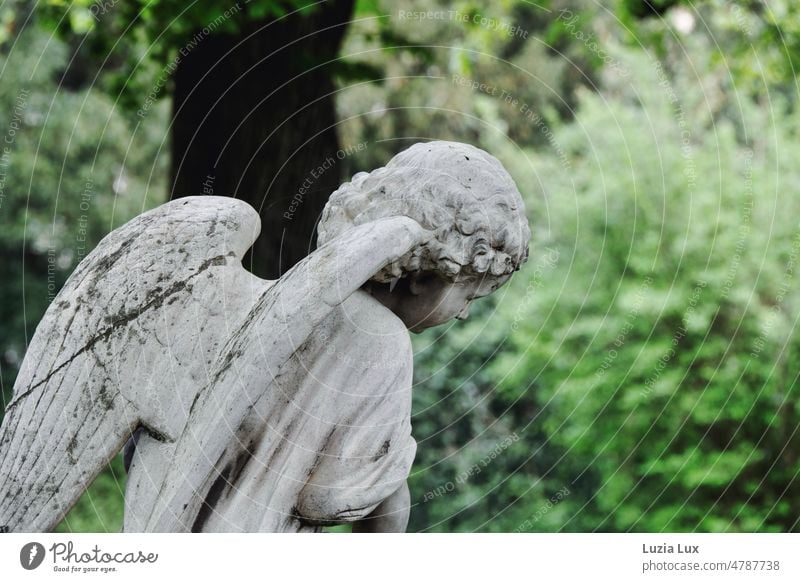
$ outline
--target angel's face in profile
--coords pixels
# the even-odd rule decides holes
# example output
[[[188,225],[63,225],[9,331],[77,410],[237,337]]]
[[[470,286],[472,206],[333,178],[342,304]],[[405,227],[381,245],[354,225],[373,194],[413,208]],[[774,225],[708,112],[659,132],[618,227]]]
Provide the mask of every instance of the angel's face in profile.
[[[507,281],[510,275],[501,277],[473,276],[459,276],[453,281],[433,272],[419,272],[403,278],[392,288],[388,285],[376,290],[373,286],[373,295],[399,317],[410,331],[418,333],[428,328],[443,324],[455,318],[462,320],[468,317],[471,303],[476,299],[490,294]]]
[[[467,318],[471,301],[489,294],[506,282],[527,258],[530,232],[522,198],[514,181],[498,160],[482,150],[469,145],[452,142],[436,141],[418,143],[393,157],[387,165],[369,173],[360,172],[331,195],[319,223],[318,244],[324,245],[354,226],[399,217],[410,218],[430,234],[429,238],[401,256],[393,259],[366,283],[364,288],[402,320],[409,331],[416,332],[453,320]]]

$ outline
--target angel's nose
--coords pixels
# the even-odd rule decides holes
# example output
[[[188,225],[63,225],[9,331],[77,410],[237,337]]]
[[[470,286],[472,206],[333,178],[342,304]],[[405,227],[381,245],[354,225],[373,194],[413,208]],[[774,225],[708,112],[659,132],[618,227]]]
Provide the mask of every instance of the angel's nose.
[[[468,302],[456,316],[456,319],[462,320],[466,320],[468,318],[469,314],[470,303]]]

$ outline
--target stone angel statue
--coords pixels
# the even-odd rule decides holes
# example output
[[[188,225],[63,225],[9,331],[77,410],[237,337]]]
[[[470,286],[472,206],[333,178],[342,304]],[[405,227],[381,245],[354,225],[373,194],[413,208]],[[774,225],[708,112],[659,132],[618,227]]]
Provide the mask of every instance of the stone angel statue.
[[[40,322],[22,364],[0,432],[0,528],[7,532],[52,530],[107,463],[126,445],[129,469],[125,495],[124,532],[318,532],[324,525],[352,522],[354,531],[405,531],[411,503],[406,482],[417,447],[410,428],[412,354],[409,331],[415,332],[467,315],[470,302],[499,288],[527,258],[530,233],[523,204],[515,183],[496,158],[475,147],[450,141],[415,144],[372,173],[358,173],[331,196],[318,225],[318,249],[275,281],[258,279],[243,268],[240,260],[260,232],[259,215],[247,204],[232,198],[205,196],[178,199],[145,213],[107,235],[77,267]]]

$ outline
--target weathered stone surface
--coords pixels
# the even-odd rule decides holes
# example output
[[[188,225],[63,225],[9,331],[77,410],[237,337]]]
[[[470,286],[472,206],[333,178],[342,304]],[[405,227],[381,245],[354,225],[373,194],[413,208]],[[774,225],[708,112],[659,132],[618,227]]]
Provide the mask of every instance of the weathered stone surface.
[[[528,226],[516,187],[496,159],[470,145],[435,142],[414,146],[371,175],[360,175],[334,194],[321,224],[321,247],[277,281],[262,281],[243,270],[240,259],[259,233],[258,215],[249,205],[230,198],[194,197],[171,202],[140,216],[107,236],[77,268],[42,319],[23,362],[0,434],[0,525],[11,531],[48,531],[61,519],[100,470],[138,430],[126,494],[125,531],[314,531],[324,524],[354,521],[365,531],[403,531],[408,517],[408,493],[405,483],[416,449],[409,420],[412,358],[408,329],[416,331],[465,315],[471,301],[499,287],[527,256]]]
[[[180,487],[196,502],[203,483],[216,480],[215,468],[233,433],[223,427],[239,427],[253,403],[283,372],[283,367],[330,311],[387,262],[417,242],[422,230],[411,219],[399,218],[370,226],[315,253],[276,283],[255,279],[241,267],[240,258],[258,234],[258,216],[247,204],[228,198],[203,197],[183,199],[149,212],[109,235],[73,274],[40,323],[22,367],[0,435],[0,475],[2,479],[0,522],[12,531],[51,530],[71,505],[140,424],[146,428],[150,440],[168,449],[187,442],[177,459],[167,458],[156,468],[181,476],[164,491]],[[186,427],[190,413],[206,425],[202,447]],[[189,529],[195,518],[187,519],[186,528],[160,515],[152,527],[164,531]],[[133,496],[127,503],[149,505],[153,501]],[[144,479],[152,479],[155,469],[145,471]],[[198,492],[184,489],[196,482]]]

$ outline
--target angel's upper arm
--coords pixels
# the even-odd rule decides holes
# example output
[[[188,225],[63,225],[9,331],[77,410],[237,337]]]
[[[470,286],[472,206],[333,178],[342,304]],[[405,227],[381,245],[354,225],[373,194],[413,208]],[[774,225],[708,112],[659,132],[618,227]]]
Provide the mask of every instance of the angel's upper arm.
[[[402,486],[408,476],[416,451],[416,443],[411,435],[410,416],[411,409],[412,355],[408,332],[399,320],[385,308],[364,294],[356,294],[343,305],[348,327],[357,330],[352,333],[340,332],[332,340],[334,347],[352,356],[341,368],[341,377],[331,373],[325,380],[331,389],[341,391],[340,408],[333,407],[337,414],[346,415],[331,433],[300,494],[296,509],[300,520],[319,523],[355,521],[364,518]],[[374,333],[364,330],[371,327]]]

